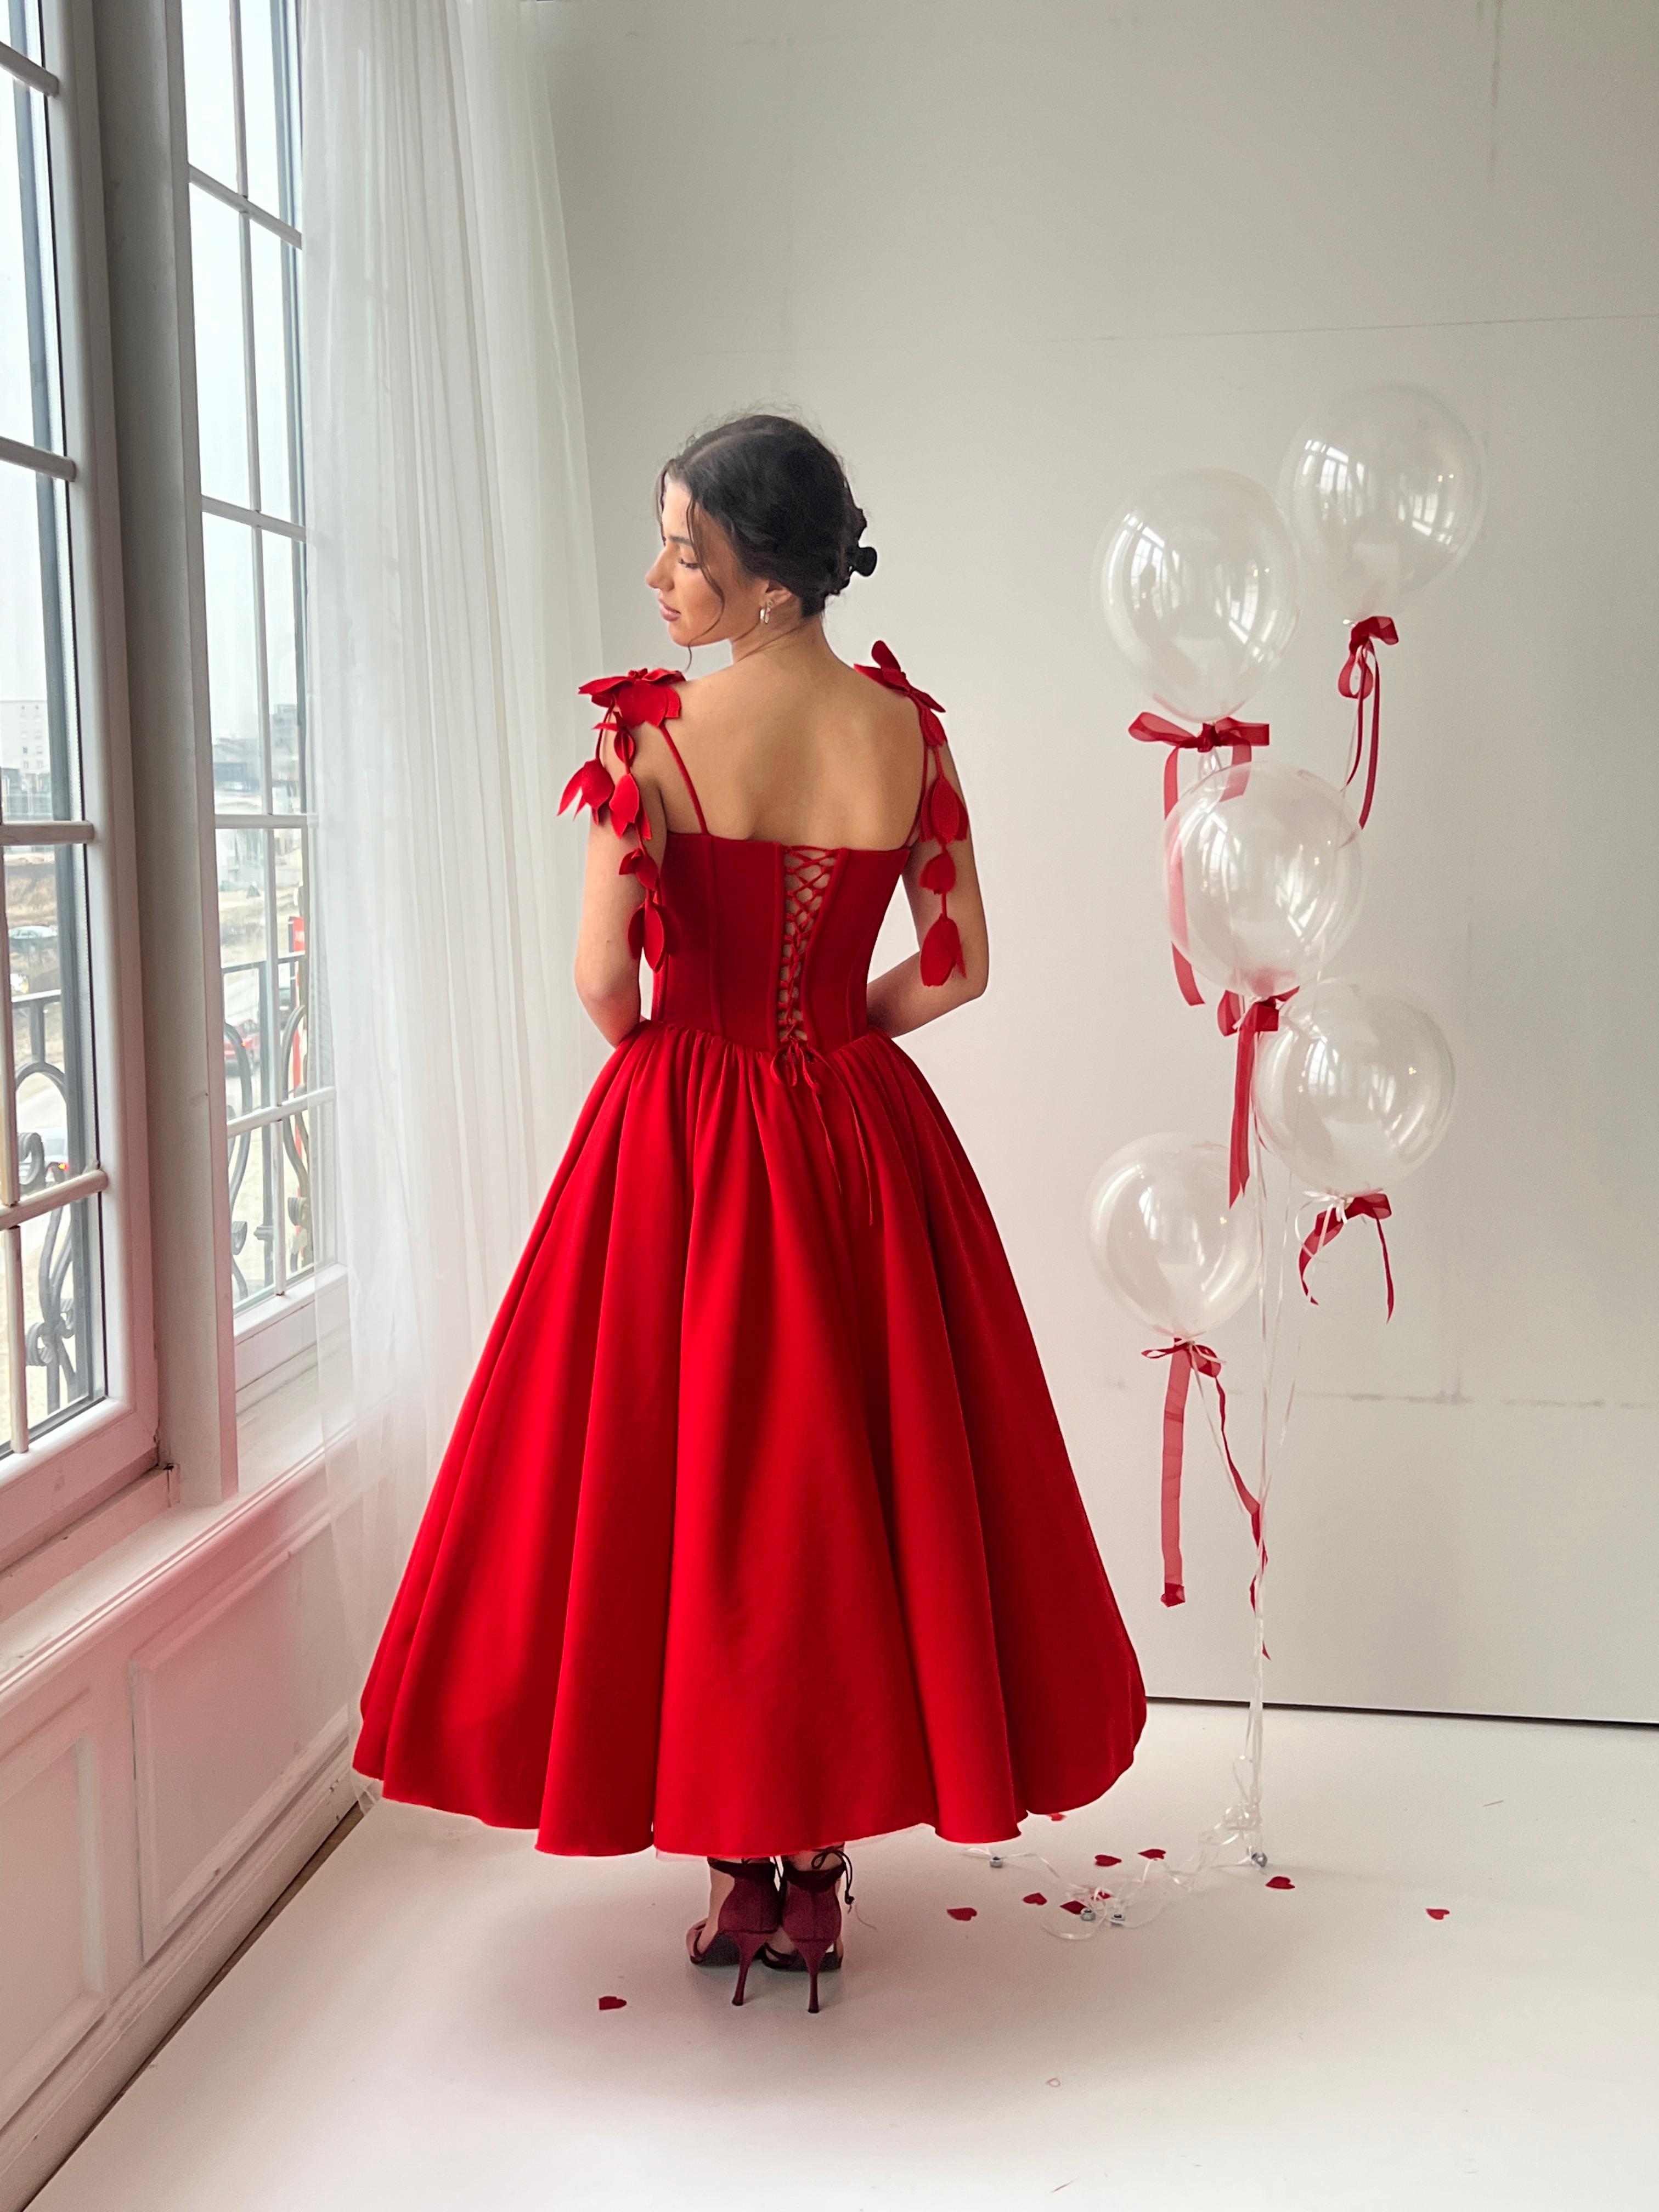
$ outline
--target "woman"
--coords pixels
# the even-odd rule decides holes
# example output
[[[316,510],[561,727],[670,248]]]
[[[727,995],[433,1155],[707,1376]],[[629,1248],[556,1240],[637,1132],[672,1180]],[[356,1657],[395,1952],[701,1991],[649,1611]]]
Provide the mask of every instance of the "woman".
[[[824,604],[876,562],[839,460],[798,422],[756,415],[703,434],[665,468],[657,488],[663,547],[647,579],[676,647],[730,642],[731,665],[699,680],[646,670],[583,687],[605,709],[596,748],[564,795],[592,809],[575,986],[613,1050],[592,1089],[481,1357],[366,1688],[356,1765],[394,1796],[536,1831],[538,1848],[573,1855],[658,1850],[709,1858],[709,1911],[685,1939],[697,1966],[738,1965],[739,2004],[751,1960],[817,1979],[842,1960],[838,1884],[853,1895],[846,1840],[924,1823],[960,1844],[1012,1838],[1025,1814],[1090,1803],[1129,1765],[1146,1715],[1141,1677],[1089,1528],[1026,1318],[982,1190],[933,1089],[894,1039],[983,994],[989,955],[964,799],[937,708],[880,644],[869,666],[848,667],[824,639]],[[920,951],[869,981],[874,939],[902,878]],[[641,1015],[640,957],[653,969],[651,1014]]]

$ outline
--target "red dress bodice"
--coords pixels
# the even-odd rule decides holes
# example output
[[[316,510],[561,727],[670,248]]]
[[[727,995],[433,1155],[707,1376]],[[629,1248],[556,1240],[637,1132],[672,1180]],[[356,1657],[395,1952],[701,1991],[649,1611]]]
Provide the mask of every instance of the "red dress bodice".
[[[822,1055],[833,1053],[867,1030],[866,989],[877,936],[908,855],[908,846],[887,850],[794,847],[764,840],[738,840],[699,832],[671,835],[660,866],[665,927],[664,957],[653,972],[650,1018],[687,1023],[763,1052],[787,1051],[793,1037]]]
[[[965,966],[957,928],[947,908],[957,874],[949,844],[968,834],[966,807],[937,761],[945,739],[938,702],[909,683],[888,646],[878,641],[861,673],[914,702],[925,744],[921,787],[910,837],[898,848],[828,848],[714,836],[667,726],[680,714],[679,674],[656,668],[593,681],[581,690],[604,708],[593,754],[571,778],[560,803],[605,812],[626,848],[617,872],[638,878],[645,895],[630,923],[630,943],[653,970],[652,1018],[689,1022],[763,1050],[831,1053],[867,1028],[864,995],[870,957],[892,891],[916,839],[937,842],[920,880],[941,902],[921,950],[921,980],[936,986]],[[648,850],[653,830],[631,769],[636,727],[648,723],[660,729],[684,778],[698,816],[699,832],[672,834],[661,860]],[[600,754],[604,733],[610,732],[624,773],[614,781]]]

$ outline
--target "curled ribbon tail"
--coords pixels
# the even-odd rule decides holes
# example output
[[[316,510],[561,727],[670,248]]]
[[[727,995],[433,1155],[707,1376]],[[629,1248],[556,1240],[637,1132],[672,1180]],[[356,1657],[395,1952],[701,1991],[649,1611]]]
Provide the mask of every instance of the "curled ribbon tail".
[[[1373,615],[1354,624],[1350,634],[1348,655],[1338,679],[1339,696],[1356,702],[1356,719],[1353,756],[1346,781],[1352,784],[1363,760],[1366,761],[1366,777],[1358,819],[1362,828],[1367,823],[1373,802],[1376,780],[1380,738],[1381,669],[1376,647],[1398,643],[1398,629],[1391,617]],[[1371,702],[1370,742],[1367,752],[1364,708],[1368,697]]]
[[[1211,1347],[1192,1340],[1178,1340],[1167,1347],[1148,1348],[1142,1357],[1170,1360],[1163,1416],[1163,1442],[1160,1491],[1160,1528],[1164,1576],[1162,1603],[1170,1607],[1186,1601],[1180,1533],[1181,1490],[1183,1474],[1186,1402],[1194,1376],[1206,1376],[1216,1384],[1222,1452],[1236,1492],[1247,1513],[1259,1562],[1263,1564],[1261,1504],[1245,1484],[1236,1465],[1227,1433],[1227,1405],[1221,1378],[1222,1361]],[[1254,1607],[1255,1583],[1252,1580],[1251,1601]]]
[[[1308,1285],[1307,1274],[1310,1265],[1327,1245],[1334,1242],[1349,1219],[1370,1218],[1376,1228],[1385,1279],[1387,1304],[1386,1318],[1391,1320],[1395,1312],[1395,1291],[1389,1249],[1382,1224],[1391,1215],[1390,1201],[1379,1190],[1335,1201],[1319,1212],[1298,1255],[1298,1273],[1304,1293],[1312,1304],[1319,1303]]]

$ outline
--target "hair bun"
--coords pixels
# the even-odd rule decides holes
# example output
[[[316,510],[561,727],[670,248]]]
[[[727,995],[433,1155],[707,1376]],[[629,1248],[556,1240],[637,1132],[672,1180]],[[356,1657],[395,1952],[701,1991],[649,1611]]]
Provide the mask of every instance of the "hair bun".
[[[876,549],[867,544],[860,544],[854,549],[851,556],[851,565],[854,572],[866,577],[875,570],[878,559]]]

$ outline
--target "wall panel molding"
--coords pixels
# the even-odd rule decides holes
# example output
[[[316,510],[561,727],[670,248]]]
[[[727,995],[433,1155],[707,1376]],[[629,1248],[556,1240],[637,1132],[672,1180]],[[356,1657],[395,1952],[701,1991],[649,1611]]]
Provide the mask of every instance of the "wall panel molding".
[[[0,1828],[7,1891],[0,1904],[0,1982],[8,1992],[0,2033],[0,2124],[9,2118],[102,2017],[108,2007],[107,1950],[103,1905],[105,1886],[99,1838],[97,1756],[89,1693],[82,1689],[0,1758]],[[32,2001],[44,2008],[38,2025],[27,2018]],[[40,1885],[55,1881],[58,1888],[48,1897]]]
[[[350,1729],[350,1711],[343,1699],[344,1643],[329,1517],[321,1509],[307,1525],[133,1652],[129,1665],[136,1797],[142,1954],[149,1960],[293,1796],[344,1753]],[[222,1712],[226,1723],[213,1776],[200,1774],[202,1730]],[[262,1750],[270,1754],[244,1802],[237,1802],[237,1784]],[[228,1803],[235,1808],[222,1828],[214,1819]],[[234,1759],[242,1760],[242,1777],[228,1771]]]

